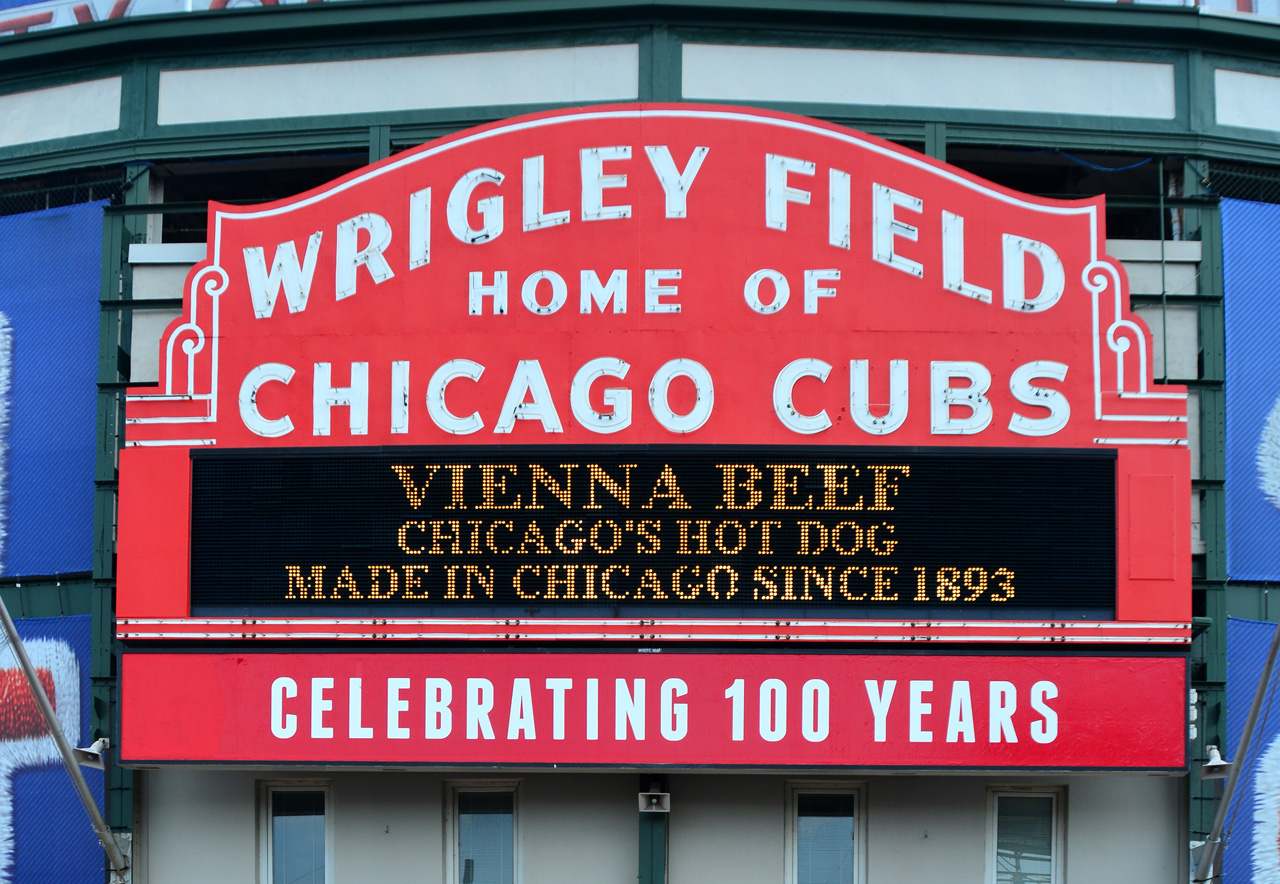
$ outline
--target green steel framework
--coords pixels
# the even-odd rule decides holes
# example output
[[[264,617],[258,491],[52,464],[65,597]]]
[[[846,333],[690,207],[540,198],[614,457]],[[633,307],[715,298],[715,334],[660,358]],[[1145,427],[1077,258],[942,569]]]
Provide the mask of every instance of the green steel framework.
[[[928,50],[1173,62],[1177,89],[1176,116],[1173,120],[1099,122],[1092,117],[793,103],[760,105],[827,119],[925,149],[944,160],[949,146],[972,145],[1103,151],[1190,158],[1201,172],[1224,160],[1280,166],[1280,134],[1217,126],[1213,114],[1213,75],[1218,66],[1280,76],[1280,26],[1256,19],[1199,14],[1193,9],[1035,0],[976,2],[845,0],[371,0],[355,3],[144,17],[0,39],[0,92],[7,93],[117,74],[123,77],[121,128],[114,132],[0,149],[0,181],[72,169],[191,159],[367,151],[370,161],[466,126],[546,107],[542,105],[494,106],[205,125],[156,126],[160,70],[582,44],[639,43],[639,100],[681,102],[681,45],[687,42]],[[128,244],[145,240],[146,217],[192,207],[148,205],[150,174],[141,164],[119,205],[108,210],[104,234],[99,361],[94,559],[92,573],[75,579],[19,578],[0,580],[0,594],[18,617],[93,611],[93,727],[111,734],[117,713],[113,627],[117,453],[123,434],[123,389],[128,377],[131,313]],[[1196,563],[1194,588],[1204,607],[1191,653],[1193,681],[1201,691],[1199,734],[1189,756],[1203,760],[1205,743],[1222,742],[1225,614],[1260,617],[1267,613],[1265,584],[1227,584],[1224,513],[1224,375],[1221,235],[1216,201],[1196,175],[1188,175],[1185,196],[1174,200],[1152,194],[1145,208],[1184,208],[1186,237],[1203,242],[1199,292],[1176,302],[1198,307],[1202,369],[1198,378],[1170,378],[1200,393],[1200,493],[1206,554]],[[116,828],[132,828],[133,799],[129,772],[109,768],[107,818]],[[1202,785],[1193,769],[1190,786],[1190,835],[1203,837],[1212,817],[1212,784]],[[649,844],[646,878],[661,881],[657,834],[663,823],[641,819],[642,844]],[[1134,296],[1134,303],[1169,303],[1164,295]],[[174,301],[146,301],[147,308],[180,306]]]

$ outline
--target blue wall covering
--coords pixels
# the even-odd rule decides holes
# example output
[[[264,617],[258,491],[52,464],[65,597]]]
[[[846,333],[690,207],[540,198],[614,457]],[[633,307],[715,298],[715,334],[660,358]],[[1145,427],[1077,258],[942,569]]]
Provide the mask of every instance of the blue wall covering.
[[[105,856],[54,743],[39,718],[18,665],[7,646],[0,646],[0,884],[102,884]],[[54,688],[53,703],[67,738],[77,745],[86,746],[90,739],[90,616],[18,619],[17,627],[34,666]],[[103,802],[103,773],[95,769],[82,769],[100,808]]]
[[[1280,206],[1226,199],[1222,201],[1226,355],[1226,460],[1227,568],[1230,579],[1280,581],[1280,309],[1280,251]]]
[[[97,360],[101,255],[102,203],[92,203],[0,218],[0,575],[43,575],[90,570],[92,562]]]

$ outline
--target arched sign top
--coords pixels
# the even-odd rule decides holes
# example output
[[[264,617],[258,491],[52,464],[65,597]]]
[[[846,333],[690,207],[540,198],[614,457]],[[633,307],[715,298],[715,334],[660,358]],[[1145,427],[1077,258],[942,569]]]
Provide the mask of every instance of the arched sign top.
[[[805,118],[743,107],[632,105],[554,111],[492,124],[433,142],[291,199],[256,207],[211,206],[209,257],[188,276],[184,314],[162,336],[160,387],[130,390],[121,477],[121,636],[236,635],[251,615],[256,637],[914,640],[1185,641],[1189,611],[1189,500],[1185,389],[1152,384],[1151,334],[1129,310],[1124,270],[1106,255],[1102,200],[1058,201],[1022,196],[882,140]]]
[[[555,111],[496,123],[424,145],[294,198],[258,207],[210,206],[209,260],[192,271],[184,319],[170,327],[162,344],[162,396],[135,390],[130,404],[136,441],[245,447],[349,444],[546,443],[636,442],[1031,445],[1185,444],[1185,392],[1152,385],[1150,334],[1128,310],[1124,271],[1106,255],[1102,200],[1058,201],[1023,196],[874,137],[800,117],[744,108],[634,105]]]

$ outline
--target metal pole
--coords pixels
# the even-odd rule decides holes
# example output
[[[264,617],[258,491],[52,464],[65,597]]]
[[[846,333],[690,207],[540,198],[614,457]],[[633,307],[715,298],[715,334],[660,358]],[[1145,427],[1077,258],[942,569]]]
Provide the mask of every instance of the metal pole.
[[[1280,624],[1275,631],[1238,746],[1235,751],[1230,772],[1217,808],[1212,826],[1193,880],[1197,884],[1209,880],[1209,874],[1221,850],[1221,838],[1226,816],[1235,787],[1247,760],[1254,729],[1264,697],[1267,693],[1280,649]]]
[[[71,746],[61,728],[53,708],[30,660],[2,598],[0,598],[0,621],[11,648],[23,671],[39,710],[58,749],[78,795],[91,820],[93,828],[106,853],[116,875],[123,880],[128,866],[125,856],[97,806],[72,751]]]

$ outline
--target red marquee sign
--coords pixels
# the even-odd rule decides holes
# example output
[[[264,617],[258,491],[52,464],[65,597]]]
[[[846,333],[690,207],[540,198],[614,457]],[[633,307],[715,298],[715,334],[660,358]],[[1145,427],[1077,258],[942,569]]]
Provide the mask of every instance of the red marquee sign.
[[[1150,333],[1129,310],[1126,274],[1106,253],[1102,199],[1059,202],[1014,193],[879,139],[814,120],[745,108],[634,105],[548,112],[469,130],[399,155],[298,197],[259,207],[210,206],[208,257],[188,277],[184,314],[162,336],[160,387],[130,389],[120,470],[119,627],[121,638],[229,637],[724,638],[1190,641],[1189,467],[1184,388],[1153,383]],[[577,489],[608,490],[620,501],[626,445],[775,446],[765,469],[724,474],[725,493],[760,494],[762,511],[834,503],[853,479],[803,466],[819,490],[802,495],[776,446],[1102,451],[1114,457],[1114,605],[1104,616],[1064,623],[1050,613],[1013,622],[867,613],[815,618],[736,612],[709,620],[646,616],[540,618],[519,613],[414,616],[258,611],[251,618],[191,609],[192,452],[232,450],[284,455],[332,447],[445,446],[475,454],[475,465],[394,464],[408,505],[453,480],[456,531],[494,537],[491,509],[528,507],[513,489],[536,472],[503,471],[509,446],[615,446],[615,468],[581,466]],[[954,569],[925,567],[919,592],[935,599],[995,586],[997,567],[959,562]],[[279,569],[281,598],[336,599],[338,567],[301,564]],[[453,527],[415,515],[388,549],[415,555]],[[646,499],[674,519],[684,476],[656,472]],[[865,472],[868,508],[893,506],[874,489],[902,479],[894,494],[909,494],[908,474]],[[353,572],[345,598],[385,598],[390,585]],[[464,577],[485,590],[483,565],[444,565],[450,592]],[[400,602],[418,573],[394,563]],[[875,591],[906,601],[916,586],[889,582]],[[1050,548],[1055,537],[1033,520],[1023,528]],[[501,536],[530,537],[517,512]],[[617,519],[640,533],[639,502]],[[544,479],[569,498],[567,471]],[[915,580],[905,565],[883,579]]]
[[[190,762],[471,765],[475,764],[671,765],[1179,769],[1184,767],[1185,660],[1175,657],[1090,657],[695,654],[130,654],[123,655],[122,763]]]

